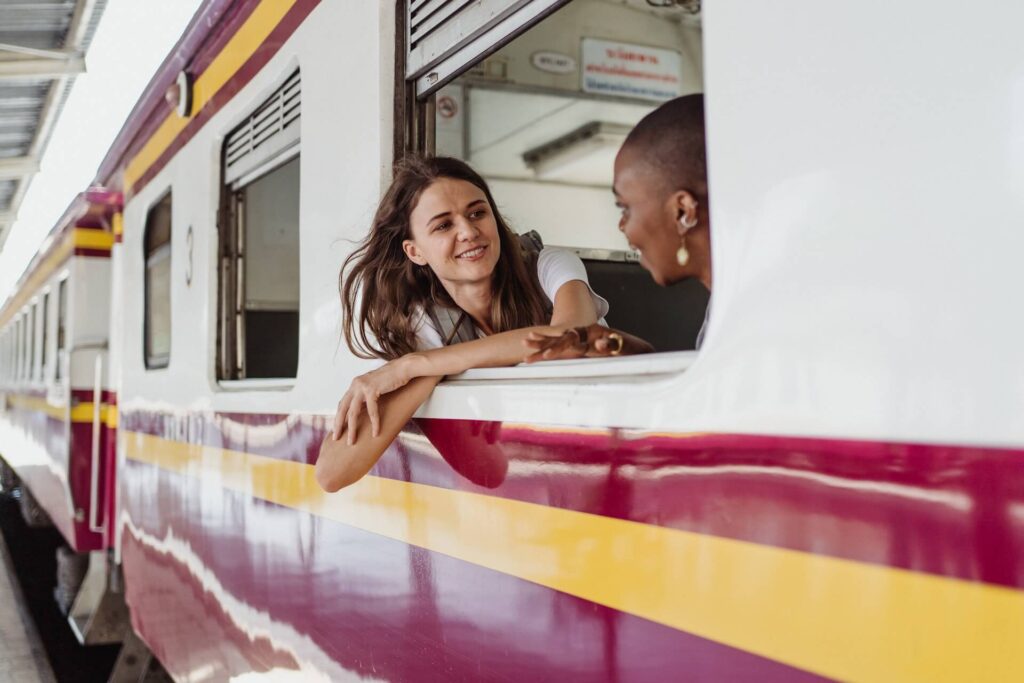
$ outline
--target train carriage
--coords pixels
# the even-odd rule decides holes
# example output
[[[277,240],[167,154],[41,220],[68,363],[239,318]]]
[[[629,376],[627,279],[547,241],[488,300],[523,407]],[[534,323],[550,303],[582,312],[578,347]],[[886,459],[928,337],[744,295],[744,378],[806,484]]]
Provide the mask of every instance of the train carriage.
[[[132,628],[176,680],[1014,680],[1024,675],[1018,637],[1024,627],[1024,323],[1011,313],[1024,281],[1016,261],[1024,245],[1016,178],[1022,174],[1017,83],[1024,64],[1014,33],[1024,10],[989,1],[967,13],[951,2],[857,3],[611,0],[342,1],[214,0],[205,4],[154,78],[101,166],[93,194],[113,242],[104,311],[83,314],[110,334],[102,386],[116,436],[116,468],[107,465],[103,544],[122,574]],[[394,160],[411,151],[459,156],[481,171],[513,225],[580,254],[596,289],[613,301],[608,322],[656,341],[660,354],[469,371],[442,382],[367,478],[336,494],[323,493],[312,474],[317,451],[348,379],[370,367],[340,346],[337,268],[366,230]],[[632,125],[664,99],[705,92],[715,281],[706,345],[692,350],[709,301],[699,284],[661,290],[652,284],[619,234],[610,188],[613,156]],[[25,403],[7,384],[2,453],[35,492],[16,459],[49,452],[40,431],[17,424]],[[15,320],[35,290],[24,284],[4,310],[16,379],[29,343]]]
[[[39,511],[35,514],[55,524],[75,552],[102,550],[111,546],[116,415],[110,375],[106,363],[109,328],[110,252],[113,242],[111,208],[84,195],[75,199],[17,285],[17,292],[0,309],[4,419],[0,420],[0,448],[8,466],[24,489],[23,502]]]

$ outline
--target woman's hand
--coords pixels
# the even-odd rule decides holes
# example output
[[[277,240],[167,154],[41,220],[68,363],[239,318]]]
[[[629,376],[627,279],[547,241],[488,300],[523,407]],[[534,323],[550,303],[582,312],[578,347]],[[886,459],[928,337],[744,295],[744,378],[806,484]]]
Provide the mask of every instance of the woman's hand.
[[[379,400],[381,396],[394,391],[404,386],[412,379],[410,355],[390,361],[381,367],[355,378],[339,403],[334,422],[333,437],[337,441],[346,430],[348,445],[354,444],[357,436],[358,423],[364,405],[371,424],[372,436],[377,437],[380,432]]]
[[[530,350],[524,361],[530,363],[545,360],[554,360],[603,357],[654,352],[653,347],[647,342],[637,337],[596,324],[587,326],[571,328],[558,335],[550,335],[532,331],[523,344]]]
[[[559,335],[549,335],[538,332],[531,332],[524,344],[533,352],[526,356],[525,361],[529,363],[543,360],[570,359],[619,355],[622,351],[623,337],[615,331],[597,324],[588,326],[569,328]]]

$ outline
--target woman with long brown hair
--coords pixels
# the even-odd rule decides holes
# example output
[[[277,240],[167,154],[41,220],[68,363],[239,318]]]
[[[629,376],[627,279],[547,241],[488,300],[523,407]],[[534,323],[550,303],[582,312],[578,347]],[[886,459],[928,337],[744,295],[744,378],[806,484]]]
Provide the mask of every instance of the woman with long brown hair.
[[[364,358],[379,358],[389,361],[381,367],[355,378],[339,403],[333,430],[334,441],[346,434],[349,446],[360,439],[359,421],[364,408],[369,419],[371,440],[382,438],[380,399],[418,378],[434,378],[420,383],[418,390],[406,392],[409,404],[421,402],[440,378],[472,368],[511,365],[524,359],[524,342],[531,331],[557,335],[567,328],[595,324],[607,313],[607,302],[590,289],[581,260],[569,251],[542,247],[535,238],[519,238],[500,216],[486,182],[462,160],[442,157],[411,157],[397,165],[394,180],[381,200],[366,241],[346,259],[340,277],[345,341],[355,355]],[[318,463],[318,476],[327,489],[340,481]]]

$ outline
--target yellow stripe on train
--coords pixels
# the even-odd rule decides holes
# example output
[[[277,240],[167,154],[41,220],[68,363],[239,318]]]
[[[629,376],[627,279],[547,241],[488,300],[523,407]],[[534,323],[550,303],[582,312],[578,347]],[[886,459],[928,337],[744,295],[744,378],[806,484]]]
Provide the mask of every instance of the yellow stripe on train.
[[[73,234],[73,242],[75,248],[86,248],[90,249],[110,251],[115,241],[115,237],[114,233],[103,230],[80,228],[75,227]]]
[[[1024,651],[1018,644],[1024,629],[1024,592],[993,586],[660,527],[484,495],[369,476],[338,494],[324,494],[315,482],[312,465],[179,442],[134,432],[122,432],[127,458],[206,481],[219,481],[228,489],[470,562],[802,669],[843,680],[1024,680]]]
[[[43,413],[54,419],[63,420],[68,418],[68,406],[51,403],[44,398],[28,396],[8,396],[7,401],[9,405],[17,409]],[[70,421],[74,423],[92,423],[95,417],[94,412],[95,403],[91,402],[80,402],[70,408]],[[118,410],[116,405],[103,403],[100,408],[100,422],[108,428],[116,429],[118,425]]]
[[[263,0],[193,84],[193,111],[198,112],[245,63],[259,48],[292,7],[296,0]],[[124,172],[124,188],[129,192],[136,183],[170,146],[187,125],[189,120],[171,112],[127,165]]]

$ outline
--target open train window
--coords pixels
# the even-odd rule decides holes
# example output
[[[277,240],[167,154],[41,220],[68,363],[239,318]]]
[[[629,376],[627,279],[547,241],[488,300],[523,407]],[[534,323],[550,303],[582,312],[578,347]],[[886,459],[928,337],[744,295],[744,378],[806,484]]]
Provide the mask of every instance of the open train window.
[[[295,71],[227,136],[223,148],[224,181],[220,238],[218,380],[289,379],[297,375],[299,330],[299,228],[301,73]]]
[[[172,203],[172,194],[168,191],[147,213],[144,242],[144,262],[145,266],[144,287],[144,351],[145,365],[148,370],[168,367],[171,348],[171,258]]]
[[[546,245],[572,248],[583,258],[593,289],[611,301],[608,324],[650,340],[660,352],[694,349],[709,297],[699,281],[684,282],[667,289],[656,286],[618,230],[619,216],[611,191],[614,158],[626,135],[639,120],[667,99],[702,91],[702,37],[698,2],[652,3],[645,0],[534,0],[526,2],[438,3],[410,2],[406,17],[408,46],[405,75],[410,84],[406,149],[465,159],[487,180],[503,215],[516,231],[539,231]]]

